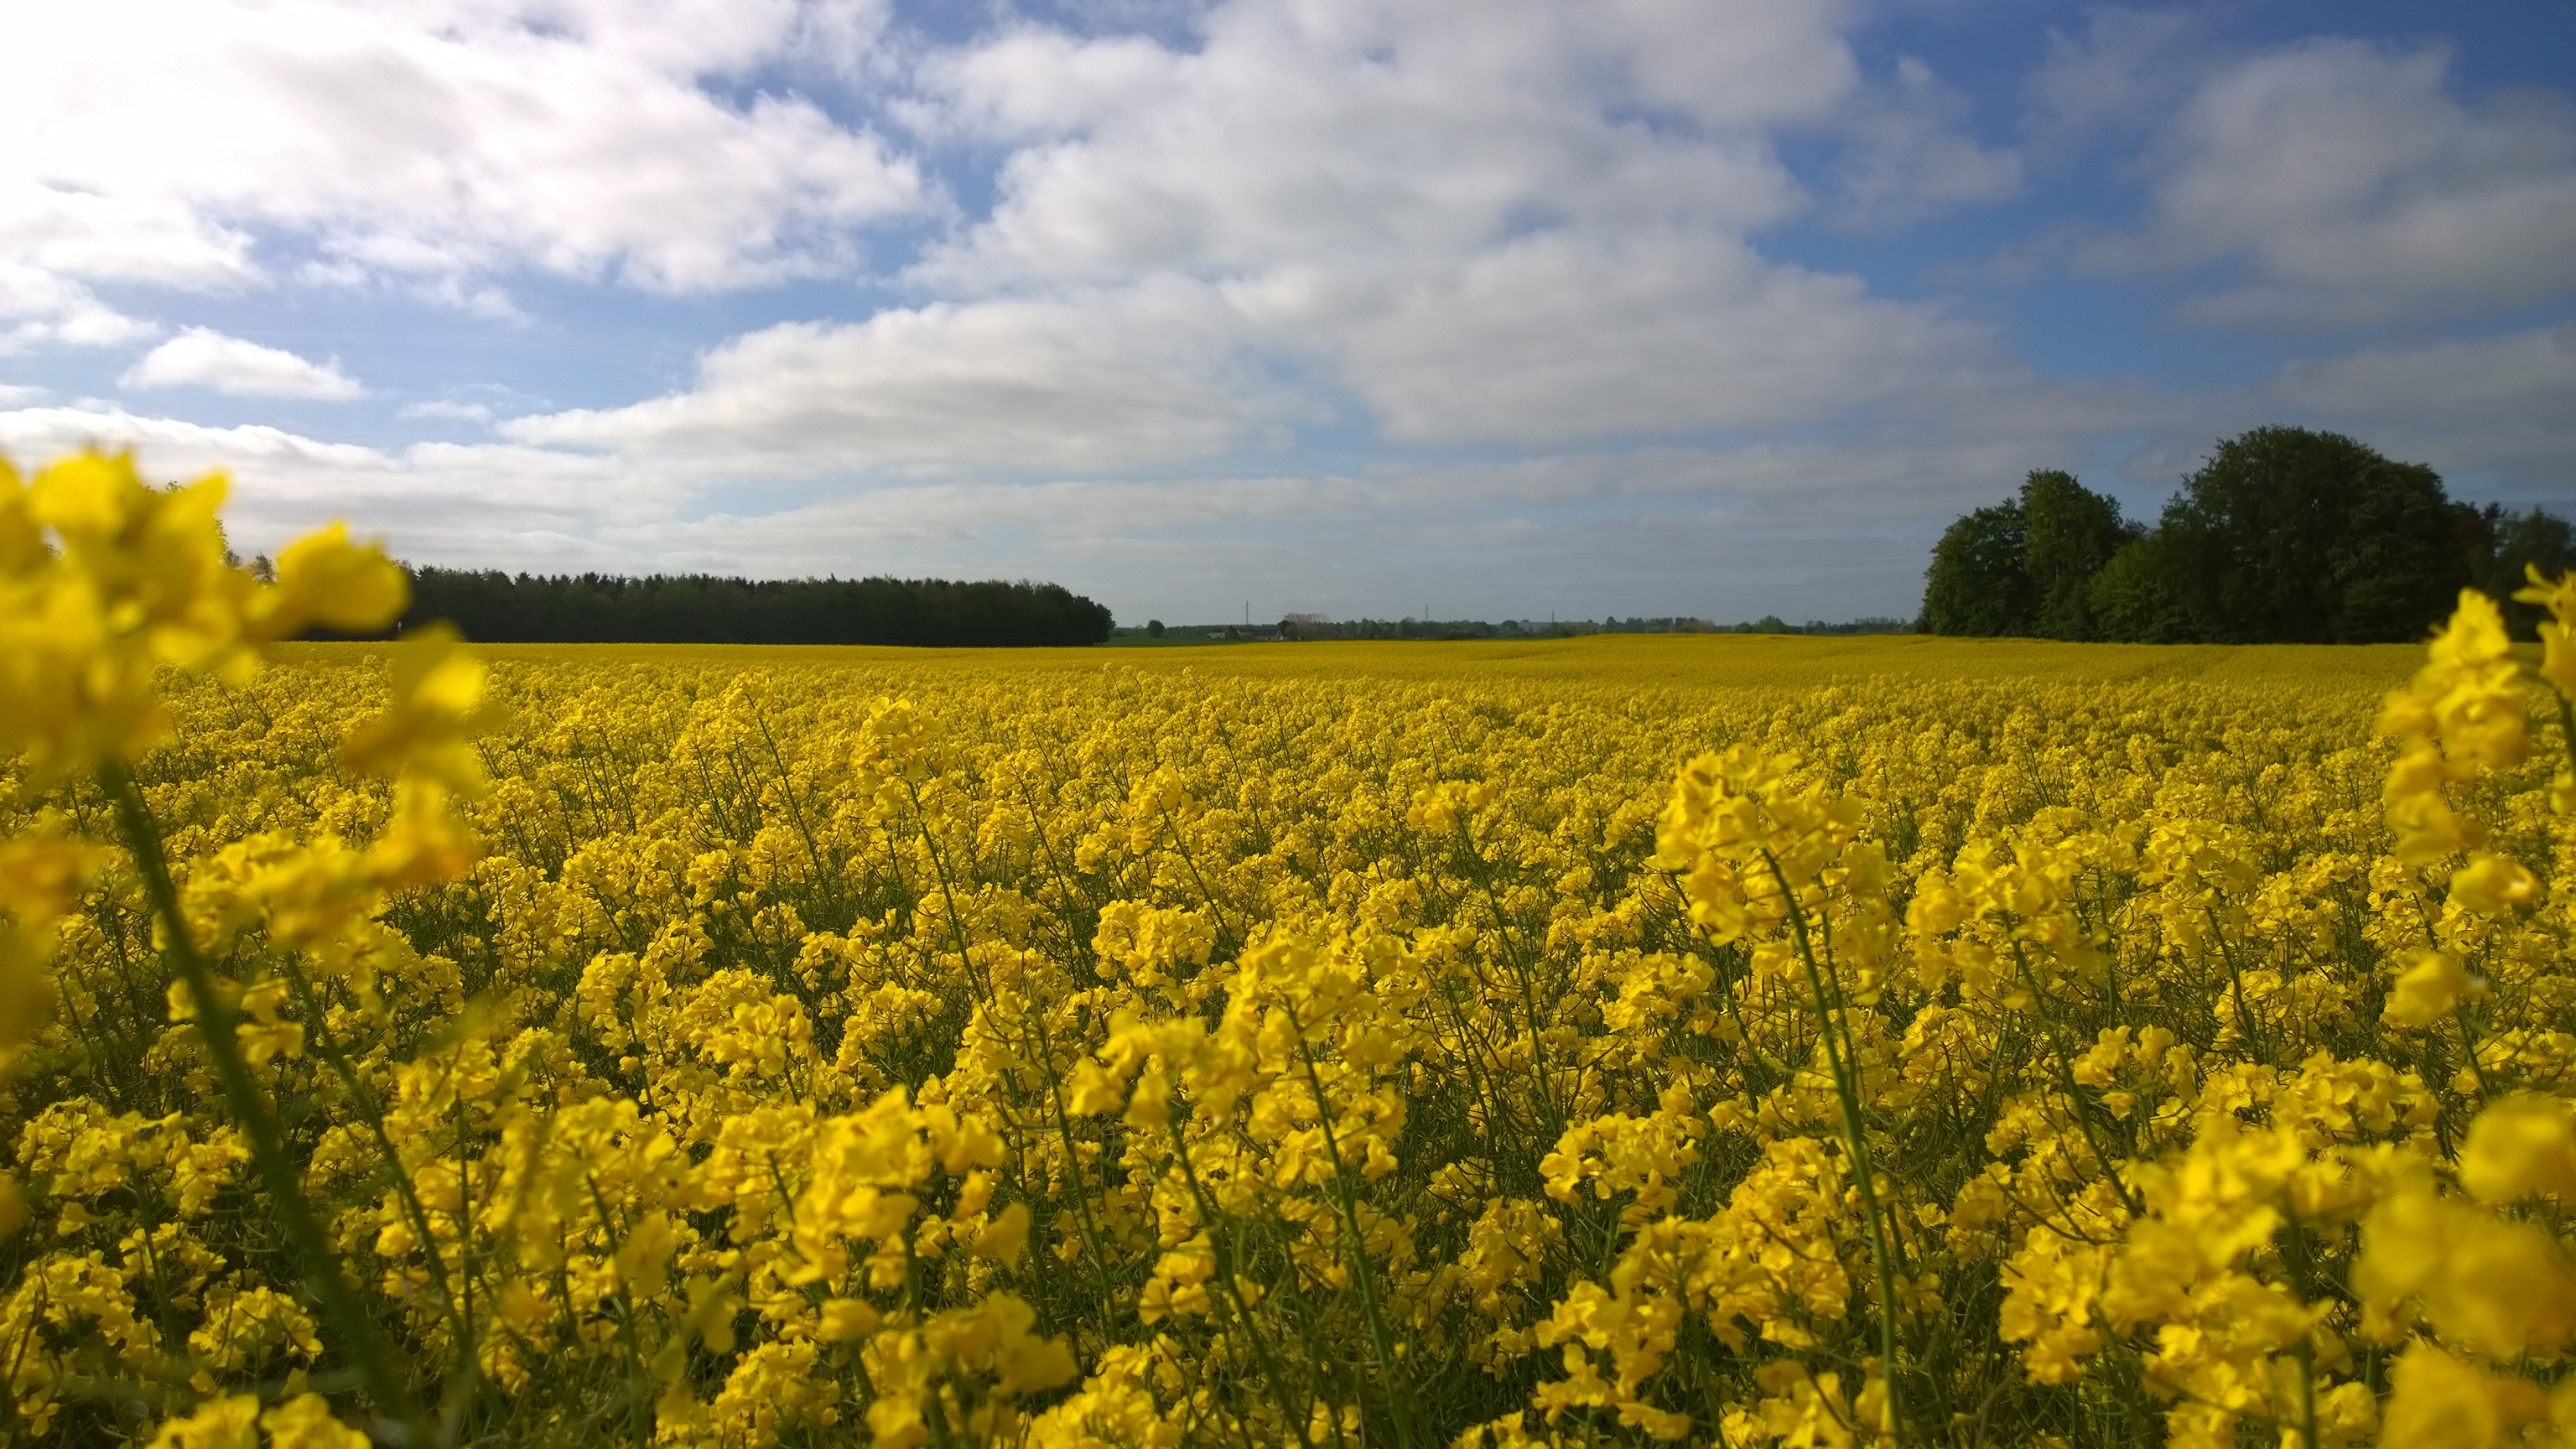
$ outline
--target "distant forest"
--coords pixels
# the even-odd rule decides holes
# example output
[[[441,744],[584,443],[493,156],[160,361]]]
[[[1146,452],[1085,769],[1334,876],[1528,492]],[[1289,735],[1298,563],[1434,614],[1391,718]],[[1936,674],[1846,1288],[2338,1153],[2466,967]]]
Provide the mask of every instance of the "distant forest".
[[[412,601],[398,627],[407,630],[438,619],[452,622],[467,639],[479,642],[816,644],[975,647],[1096,645],[1109,638],[1113,618],[1108,608],[1053,584],[892,579],[771,581],[696,575],[631,578],[605,575],[549,576],[422,567],[411,569]]]
[[[2462,587],[2478,587],[2502,604],[2517,637],[2529,638],[2536,613],[2509,599],[2530,564],[2554,575],[2576,565],[2576,538],[2566,520],[2538,508],[2515,511],[2452,500],[2431,467],[2393,461],[2346,436],[2287,427],[2264,427],[2224,441],[2166,504],[2155,526],[2122,518],[2119,504],[2059,470],[2033,471],[2016,497],[1963,516],[1944,533],[1931,555],[1920,626],[1926,633],[2141,642],[2414,642],[2449,614]]]
[[[1811,621],[1799,626],[1773,616],[1728,626],[1694,616],[1610,617],[1605,620],[1505,620],[1498,624],[1475,620],[1443,621],[1424,619],[1336,621],[1311,614],[1289,614],[1275,630],[1262,630],[1262,636],[1294,640],[1423,640],[1555,638],[1607,634],[1711,633],[1849,635],[1913,632],[1913,621],[1872,617],[1843,622]]]
[[[1439,620],[1425,618],[1337,620],[1310,613],[1290,613],[1277,624],[1165,624],[1159,620],[1114,629],[1111,643],[1131,646],[1324,641],[1428,641],[1561,639],[1606,634],[1784,634],[1829,635],[1905,634],[1915,632],[1915,621],[1874,616],[1843,622],[1811,621],[1799,626],[1773,616],[1728,626],[1692,616],[1671,616],[1537,621],[1509,619],[1496,623],[1473,619]]]

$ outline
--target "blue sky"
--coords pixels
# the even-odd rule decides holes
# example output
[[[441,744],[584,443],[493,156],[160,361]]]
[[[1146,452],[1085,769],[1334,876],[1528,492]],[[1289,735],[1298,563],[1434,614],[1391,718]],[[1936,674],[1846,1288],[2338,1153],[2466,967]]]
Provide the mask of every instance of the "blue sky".
[[[1065,582],[1133,622],[1265,616],[1910,615],[1929,543],[1957,512],[2005,496],[2032,467],[2069,467],[2147,518],[2218,437],[2267,421],[2331,427],[2443,472],[2457,497],[2576,509],[2576,9],[2538,4],[2246,4],[2085,8],[2026,0],[1122,1],[926,5],[866,0],[413,0],[367,5],[97,0],[0,18],[9,53],[38,57],[0,99],[0,447],[27,464],[87,441],[132,446],[155,474],[234,473],[233,532],[247,551],[340,516],[416,561],[517,569],[1035,577]]]

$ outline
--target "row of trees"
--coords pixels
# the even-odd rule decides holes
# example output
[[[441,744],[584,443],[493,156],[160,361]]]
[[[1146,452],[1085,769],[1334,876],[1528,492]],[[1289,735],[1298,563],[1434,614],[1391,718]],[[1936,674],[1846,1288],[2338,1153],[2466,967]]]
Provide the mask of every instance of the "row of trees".
[[[883,645],[961,647],[1094,645],[1108,639],[1113,621],[1109,608],[1052,584],[895,579],[766,581],[698,575],[632,578],[601,575],[545,576],[423,567],[411,569],[412,601],[399,626],[408,630],[434,620],[452,621],[467,638],[481,642],[612,642]]]
[[[1546,621],[1507,619],[1498,623],[1472,619],[1436,620],[1427,618],[1336,620],[1310,613],[1290,613],[1283,617],[1275,631],[1264,631],[1275,637],[1291,641],[1349,640],[1427,640],[1563,638],[1599,632],[1602,628],[1588,621]]]
[[[1424,619],[1337,621],[1309,613],[1290,613],[1273,629],[1256,630],[1258,637],[1298,641],[1329,640],[1421,640],[1565,638],[1603,634],[1709,634],[1713,633],[1843,635],[1910,633],[1917,627],[1912,620],[1868,617],[1842,622],[1812,620],[1801,626],[1768,614],[1759,620],[1725,626],[1696,616],[1610,617],[1604,620],[1504,620],[1498,624],[1477,620],[1444,621]],[[1147,635],[1157,639],[1182,633],[1153,621],[1146,626]],[[1224,638],[1238,637],[1232,625],[1223,627]]]
[[[2473,585],[2502,600],[2520,585],[2527,562],[2554,573],[2576,564],[2576,541],[2566,520],[2536,508],[2522,513],[2453,501],[2431,467],[2393,461],[2341,434],[2268,426],[2225,440],[2169,501],[2154,528],[2123,518],[2117,501],[2086,489],[2071,474],[2053,470],[2030,473],[2017,498],[1964,515],[1941,536],[1927,571],[1921,626],[1928,633],[2148,642],[2400,642],[2417,640],[2451,609],[2459,588]],[[2528,607],[2513,604],[2518,632],[2529,632]]]

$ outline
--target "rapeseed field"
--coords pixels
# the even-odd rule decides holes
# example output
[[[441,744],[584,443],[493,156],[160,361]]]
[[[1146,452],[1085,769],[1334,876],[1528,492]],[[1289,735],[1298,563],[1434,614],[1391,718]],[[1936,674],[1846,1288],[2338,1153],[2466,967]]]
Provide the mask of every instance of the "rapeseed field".
[[[0,1241],[0,1415],[13,1442],[189,1446],[530,1445],[2496,1445],[2576,1442],[2571,893],[2576,891],[2575,582],[2539,583],[2547,651],[2509,645],[2492,602],[2471,594],[2427,649],[2195,649],[1876,639],[1677,638],[1007,654],[278,643],[319,626],[364,630],[401,607],[401,574],[336,531],[293,546],[265,584],[223,563],[216,481],[164,492],[95,456],[0,480],[1,1032],[9,1237]]]

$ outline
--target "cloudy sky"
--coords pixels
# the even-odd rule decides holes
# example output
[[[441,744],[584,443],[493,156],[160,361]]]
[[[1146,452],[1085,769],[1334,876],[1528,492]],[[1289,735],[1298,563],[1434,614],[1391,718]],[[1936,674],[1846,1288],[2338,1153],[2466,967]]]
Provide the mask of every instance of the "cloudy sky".
[[[2443,472],[2456,496],[2576,511],[2576,7],[2511,0],[2084,7],[2038,0],[947,0],[91,0],[8,10],[0,104],[0,446],[25,465],[87,440],[132,445],[157,476],[229,466],[245,552],[341,515],[414,561],[524,569],[1033,577],[1063,581],[1134,622],[1279,616],[1911,615],[1927,546],[1950,517],[2061,465],[2148,517],[2217,437],[2266,421],[2330,426]]]

